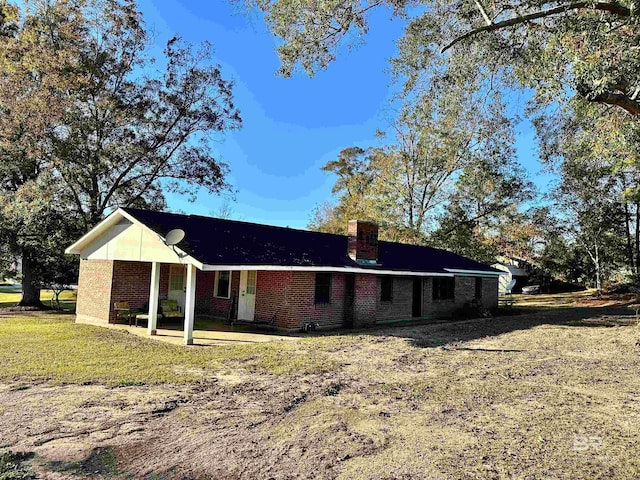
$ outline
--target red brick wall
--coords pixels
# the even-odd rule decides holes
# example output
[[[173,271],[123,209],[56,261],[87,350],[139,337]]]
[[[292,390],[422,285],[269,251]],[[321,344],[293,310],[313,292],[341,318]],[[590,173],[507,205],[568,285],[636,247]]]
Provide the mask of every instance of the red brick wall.
[[[463,306],[457,304],[456,301],[460,294],[460,286],[456,278],[455,293],[455,299],[435,300],[433,298],[433,277],[428,277],[424,279],[423,288],[423,314],[425,317],[442,318],[450,318],[456,310]]]
[[[295,328],[300,325],[296,321],[294,312],[289,300],[289,292],[292,288],[294,272],[280,271],[257,271],[256,288],[255,320],[271,322],[275,317],[278,326],[282,328]]]
[[[112,279],[114,265],[114,261],[104,260],[81,260],[80,264],[78,293],[76,311],[77,317],[79,321],[87,321],[101,323],[108,323],[109,319]]]
[[[423,288],[423,315],[438,318],[450,318],[458,311],[466,307],[474,299],[475,291],[475,277],[471,277],[455,276],[455,298],[451,300],[433,300],[433,278],[426,277]],[[498,299],[498,280],[494,278],[482,277],[483,289],[482,305],[486,308],[493,308],[497,307]]]
[[[381,277],[377,277],[377,283],[376,300],[377,304],[376,315],[376,321],[409,319],[412,317],[413,295],[413,277],[405,277],[393,276],[392,302],[381,302]]]
[[[296,329],[308,322],[316,323],[323,327],[338,327],[344,325],[344,312],[345,274],[332,273],[330,302],[323,304],[315,304],[315,272],[259,271],[257,275],[255,317],[257,320],[268,321],[275,319],[277,327],[288,329]]]
[[[114,302],[127,301],[132,308],[140,308],[148,302],[150,285],[151,263],[97,260],[82,260],[80,272],[77,310],[78,320],[102,323],[115,323]]]
[[[315,272],[294,272],[292,287],[290,291],[290,301],[298,321],[296,326],[306,323],[316,323],[323,327],[338,327],[344,325],[345,315],[344,309],[345,289],[345,275],[338,273],[331,273],[331,293],[329,303],[315,303]]]
[[[378,257],[378,225],[374,223],[354,220],[348,222],[348,255],[355,260],[377,261]]]
[[[376,275],[366,274],[357,274],[355,280],[354,314],[353,319],[354,327],[373,325],[376,320],[378,281]]]
[[[498,278],[488,278],[484,277],[482,281],[482,303],[483,307],[490,309],[494,309],[498,307]]]
[[[240,275],[240,271],[231,271],[231,290],[229,299],[216,297],[214,289],[215,281],[215,272],[203,272],[203,274],[207,276],[206,284],[203,288],[203,296],[201,297],[201,301],[204,305],[205,302],[209,303],[209,313],[218,316],[226,317],[228,312],[232,305],[233,300],[235,297],[236,305],[232,314],[232,318],[236,318],[237,314],[237,304],[239,288]]]
[[[196,297],[195,310],[196,314],[203,314],[226,317],[235,294],[236,300],[239,287],[239,272],[232,272],[231,283],[231,299],[226,299],[218,298],[214,296],[215,271],[204,271],[196,270]],[[166,299],[168,295],[170,268],[169,264],[161,264],[160,287],[160,299]]]
[[[161,264],[160,269],[160,275],[159,298],[162,299],[167,299],[168,297],[169,280],[170,270],[170,264]]]
[[[215,272],[205,272],[198,270],[196,272],[196,290],[195,313],[198,314],[211,314],[213,310],[212,305],[212,300]]]
[[[114,302],[126,301],[129,302],[130,307],[140,309],[146,306],[148,307],[151,278],[151,262],[115,261],[110,304],[112,308]],[[115,321],[115,313],[111,310],[110,317],[111,324]]]
[[[345,323],[345,274],[332,273],[331,302],[326,304],[314,304],[315,272],[258,271],[257,276],[255,316],[257,320],[270,321],[275,318],[277,326],[286,329],[298,329],[306,322],[314,322],[323,327],[339,327]],[[149,302],[151,263],[95,260],[82,260],[80,266],[77,312],[79,320],[103,323],[114,322],[113,302],[126,300],[133,307],[141,308]],[[412,277],[394,277],[392,303],[380,302],[381,277],[368,274],[356,274],[355,279],[355,291],[353,309],[353,322],[356,327],[375,324],[375,321],[411,318],[412,308]],[[475,277],[459,277],[455,278],[455,299],[434,301],[432,297],[432,278],[425,277],[423,287],[423,316],[449,317],[472,300],[475,292]],[[234,271],[231,276],[231,299],[214,298],[214,286],[215,272],[197,272],[196,280],[196,312],[226,316],[234,297],[237,301],[239,289],[240,272]],[[498,280],[494,278],[483,278],[483,292],[482,303],[487,308],[496,308],[498,300]],[[160,271],[160,299],[167,298],[169,265],[163,264]],[[232,316],[237,315],[237,305]]]

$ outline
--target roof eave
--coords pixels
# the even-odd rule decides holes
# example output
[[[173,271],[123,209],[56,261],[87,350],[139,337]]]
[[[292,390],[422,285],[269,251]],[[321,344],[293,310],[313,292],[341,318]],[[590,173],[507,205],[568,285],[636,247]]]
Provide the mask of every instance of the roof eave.
[[[231,270],[238,271],[296,271],[319,272],[348,273],[356,273],[386,275],[409,276],[450,277],[454,277],[454,273],[444,272],[428,272],[397,270],[389,270],[368,268],[329,266],[299,266],[277,265],[223,265],[205,264],[202,270],[207,271],[227,271]]]
[[[145,229],[152,234],[156,235],[164,241],[164,237],[156,232],[132,215],[127,212],[122,208],[118,208],[102,221],[65,250],[65,254],[73,254],[80,255],[84,247],[88,245],[111,227],[124,218],[137,225]],[[174,245],[172,248],[191,264],[197,267],[198,269],[203,270],[205,264]]]
[[[98,237],[112,226],[118,223],[118,221],[124,217],[125,212],[118,208],[103,220],[91,229],[70,246],[65,249],[65,254],[74,254],[78,255],[82,252],[83,247],[90,243]]]
[[[130,214],[123,209],[119,208],[118,210],[121,211],[122,215],[133,223],[137,224],[151,233],[158,236],[166,244],[164,237],[152,229],[143,222],[139,220],[134,216]],[[171,247],[175,252],[184,256],[183,258],[187,259],[189,263],[194,265],[200,270],[204,270],[204,263],[198,260],[188,253],[178,247],[175,245]],[[167,245],[168,249],[170,247]]]
[[[509,273],[505,272],[493,271],[477,270],[457,269],[445,268],[444,270],[453,274],[464,275],[470,275],[479,276],[477,275],[486,276],[497,276],[506,275]]]

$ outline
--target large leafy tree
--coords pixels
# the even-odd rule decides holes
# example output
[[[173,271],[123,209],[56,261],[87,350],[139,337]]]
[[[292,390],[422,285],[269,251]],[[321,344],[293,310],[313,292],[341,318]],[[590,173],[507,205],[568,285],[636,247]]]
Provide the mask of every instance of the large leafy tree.
[[[288,76],[300,66],[310,75],[327,66],[337,56],[341,42],[356,44],[370,31],[369,16],[373,9],[388,7],[394,15],[407,20],[405,36],[399,41],[400,53],[395,66],[412,82],[437,62],[461,55],[472,56],[487,68],[510,73],[506,78],[510,83],[533,88],[541,101],[555,100],[568,94],[576,94],[582,99],[604,105],[612,105],[636,117],[640,116],[640,55],[637,48],[640,32],[638,25],[639,8],[634,0],[621,1],[495,0],[421,0],[336,0],[301,3],[284,0],[244,0],[251,6],[263,11],[269,28],[283,41],[278,50],[282,63],[281,73]]]
[[[598,290],[602,289],[603,281],[625,260],[625,247],[623,231],[624,211],[615,197],[608,192],[616,187],[612,183],[616,180],[602,171],[606,166],[581,163],[565,167],[562,184],[557,193],[562,209],[569,214],[570,222],[566,222],[564,231],[586,255],[593,267],[595,285]]]
[[[64,112],[62,128],[57,128],[52,138],[52,158],[55,167],[71,193],[76,210],[81,213],[88,228],[100,220],[104,212],[117,206],[141,204],[152,206],[163,206],[163,190],[192,194],[199,186],[216,193],[226,188],[225,177],[227,166],[214,156],[210,148],[211,136],[240,125],[239,114],[232,101],[232,83],[223,78],[219,66],[211,64],[211,46],[206,44],[196,51],[177,37],[170,40],[166,45],[163,71],[157,75],[152,72],[153,61],[148,52],[149,39],[140,14],[133,1],[103,0],[84,11],[88,29],[81,45],[77,69],[70,73],[80,79],[72,96],[71,107]]]
[[[545,133],[541,135],[543,159],[558,170],[561,180],[554,193],[559,207],[568,220],[567,229],[573,242],[592,265],[596,284],[601,284],[613,272],[624,272],[637,277],[640,242],[640,174],[638,160],[640,156],[640,127],[634,122],[628,122],[624,114],[616,110],[600,110],[589,104],[571,102],[552,116],[540,119],[539,130]]]
[[[68,94],[72,85],[67,74],[75,59],[74,47],[83,34],[77,6],[64,2],[53,4],[41,3],[37,5],[37,13],[27,16],[16,6],[3,1],[0,5],[0,146],[0,253],[5,260],[4,267],[21,259],[23,291],[22,305],[40,306],[40,289],[53,281],[51,269],[44,268],[44,264],[57,265],[72,273],[74,268],[66,269],[64,265],[67,261],[62,252],[65,244],[80,231],[76,224],[77,217],[67,210],[65,190],[53,173],[49,157],[51,142],[47,140],[54,126],[59,125],[65,109],[68,105]],[[67,45],[66,49],[58,48],[62,44]]]
[[[0,195],[0,239],[0,257],[10,261],[0,266],[0,276],[13,274],[6,269],[19,261],[24,265],[20,276],[23,286],[23,298],[40,299],[40,289],[46,288],[61,290],[76,282],[78,273],[78,262],[76,258],[64,255],[62,250],[69,241],[78,237],[82,232],[81,222],[74,211],[66,206],[65,199],[61,197],[59,185],[45,174],[41,174],[37,179],[26,183],[12,196]],[[37,301],[21,303],[30,306],[39,306]]]
[[[219,67],[211,62],[211,47],[207,44],[196,50],[176,37],[168,42],[162,59],[156,64],[150,54],[150,41],[142,17],[133,0],[34,0],[11,6],[4,0],[0,4],[0,107],[3,114],[0,118],[0,193],[3,197],[0,219],[13,242],[3,241],[4,247],[22,258],[25,287],[22,304],[39,304],[38,282],[33,275],[45,259],[29,250],[29,242],[22,241],[25,224],[37,225],[36,215],[45,214],[41,208],[23,209],[27,217],[21,226],[13,222],[11,213],[18,198],[37,198],[20,195],[23,189],[41,189],[56,185],[56,210],[66,212],[69,222],[78,222],[82,231],[92,227],[109,211],[117,206],[144,205],[154,209],[164,206],[164,190],[191,194],[201,187],[215,194],[228,187],[224,179],[228,167],[214,156],[209,146],[211,137],[241,125],[239,114],[232,101],[232,83],[223,78]],[[62,251],[68,240],[58,243],[58,254]]]
[[[449,238],[448,248],[456,248],[451,242],[451,232],[462,227],[486,226],[531,197],[532,189],[514,158],[512,146],[512,122],[503,115],[499,92],[488,92],[480,88],[475,92],[463,92],[447,84],[443,95],[435,95],[435,86],[407,107],[389,129],[393,135],[389,144],[383,147],[364,149],[354,147],[343,150],[337,159],[326,164],[323,169],[338,176],[333,191],[338,203],[332,207],[320,205],[309,227],[322,231],[343,232],[348,218],[359,218],[377,221],[382,227],[382,238],[417,244],[434,243],[434,230]],[[449,101],[455,96],[463,101]],[[473,254],[475,258],[487,256]]]

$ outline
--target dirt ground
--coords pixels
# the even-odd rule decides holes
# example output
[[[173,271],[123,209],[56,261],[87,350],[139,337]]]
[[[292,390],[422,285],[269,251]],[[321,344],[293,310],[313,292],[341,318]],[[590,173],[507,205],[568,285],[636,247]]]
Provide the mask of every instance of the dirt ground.
[[[245,370],[242,363],[231,364],[205,381],[181,385],[107,387],[99,384],[61,385],[22,382],[0,385],[0,451],[25,452],[25,467],[45,479],[112,478],[139,478],[288,479],[292,478],[565,479],[640,479],[640,328],[635,325],[634,312],[621,306],[627,299],[602,300],[579,297],[563,307],[506,317],[322,336],[299,348],[315,348],[338,365],[333,371],[310,374],[264,375]]]

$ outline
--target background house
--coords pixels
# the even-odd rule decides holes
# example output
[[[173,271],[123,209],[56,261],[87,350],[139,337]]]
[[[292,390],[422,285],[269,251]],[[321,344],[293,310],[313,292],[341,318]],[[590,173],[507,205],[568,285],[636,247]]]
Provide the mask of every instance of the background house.
[[[389,242],[378,241],[378,226],[370,222],[349,221],[349,235],[343,236],[198,216],[173,214],[120,208],[70,247],[66,252],[81,255],[77,310],[77,321],[98,324],[115,322],[114,301],[128,301],[133,307],[147,307],[151,319],[156,317],[158,299],[175,299],[185,312],[185,342],[192,340],[193,317],[197,313],[227,316],[247,321],[267,321],[282,329],[299,329],[309,323],[322,327],[361,326],[406,319],[448,317],[467,305],[480,303],[489,309],[497,306],[498,279],[500,272],[490,267],[443,250]],[[174,247],[165,243],[168,231],[184,230],[184,239]],[[150,334],[156,326],[150,322]]]
[[[509,293],[522,293],[522,288],[528,283],[532,268],[531,264],[523,260],[505,257],[500,257],[498,262],[492,265],[492,267],[505,273],[499,277],[498,287],[500,296],[508,293],[507,288],[511,281],[515,279],[515,284]]]

